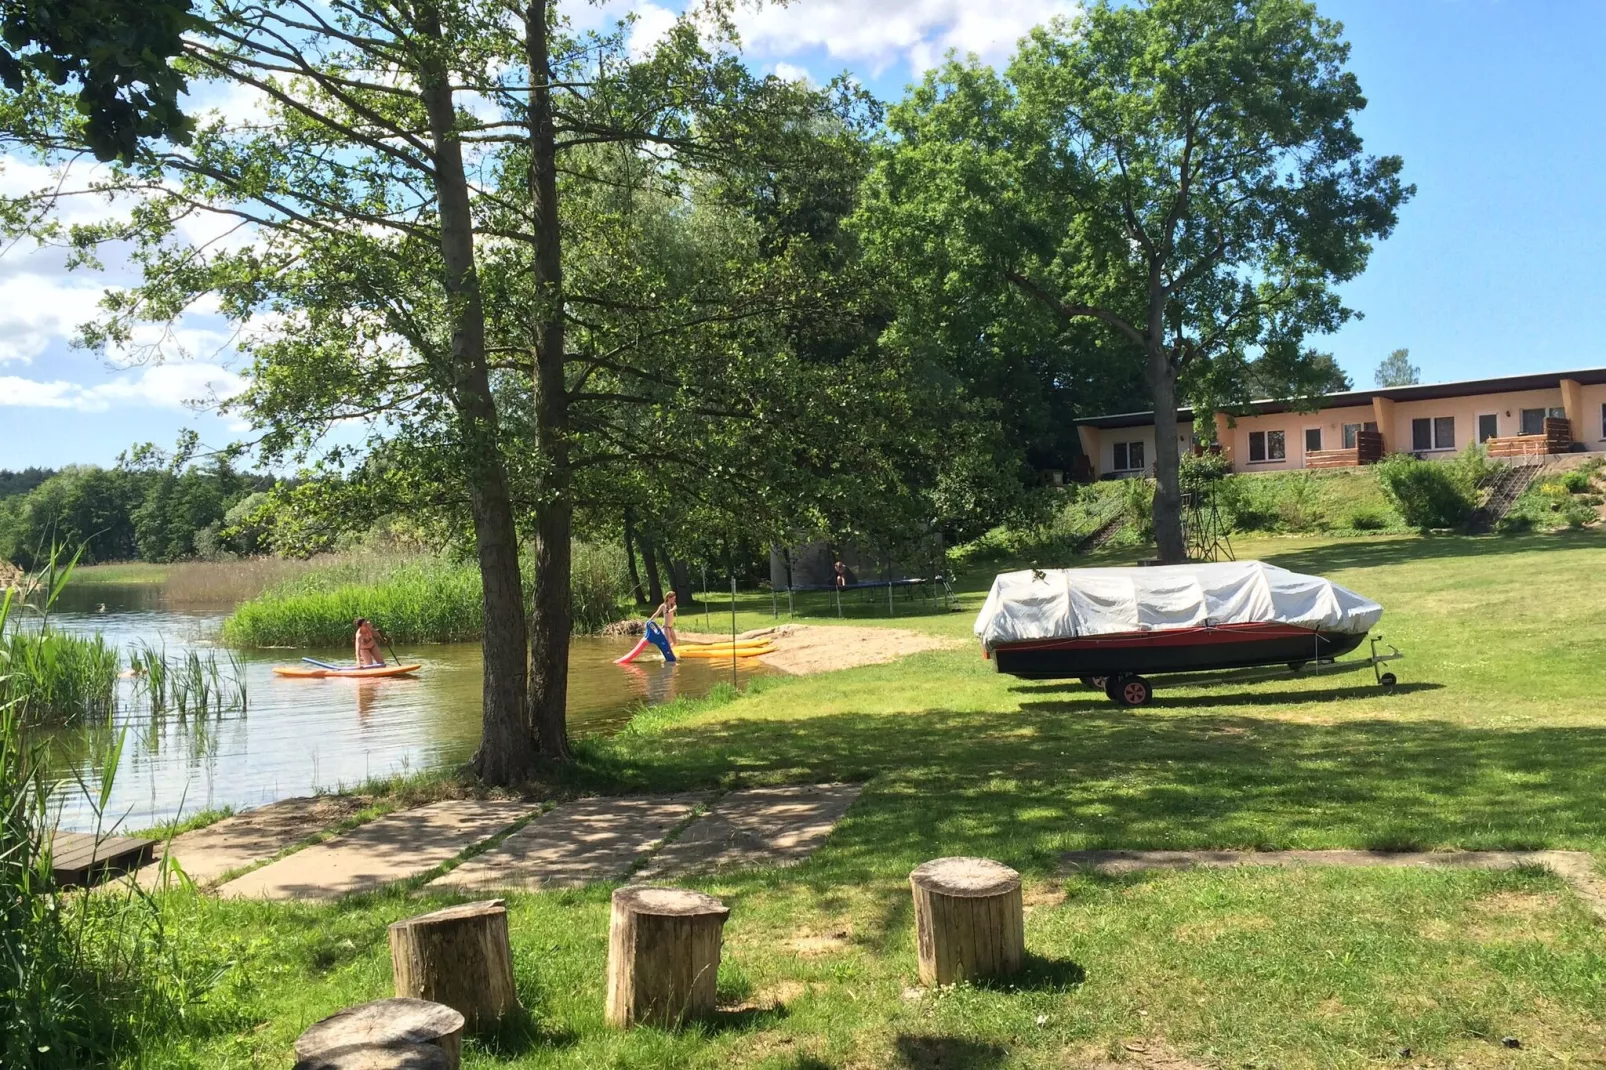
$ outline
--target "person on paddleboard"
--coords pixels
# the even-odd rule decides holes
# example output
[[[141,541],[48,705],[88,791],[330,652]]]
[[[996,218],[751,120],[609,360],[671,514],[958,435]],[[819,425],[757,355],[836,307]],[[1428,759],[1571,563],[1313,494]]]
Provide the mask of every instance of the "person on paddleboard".
[[[670,643],[671,647],[678,646],[678,638],[675,624],[677,612],[677,597],[675,592],[672,590],[666,593],[664,601],[653,613],[648,619],[648,623],[663,617],[663,630]]]
[[[385,658],[380,649],[381,636],[367,618],[358,618],[354,621],[355,631],[355,660],[359,668],[380,667],[386,664]]]

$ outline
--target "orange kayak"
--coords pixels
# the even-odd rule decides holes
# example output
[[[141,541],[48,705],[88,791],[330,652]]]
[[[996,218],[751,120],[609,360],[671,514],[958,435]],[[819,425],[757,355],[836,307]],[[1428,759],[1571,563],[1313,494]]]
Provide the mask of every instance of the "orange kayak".
[[[420,663],[365,668],[349,667],[333,667],[309,664],[303,665],[275,666],[273,670],[275,674],[286,677],[310,679],[336,677],[375,678],[401,676],[415,673],[422,667]]]

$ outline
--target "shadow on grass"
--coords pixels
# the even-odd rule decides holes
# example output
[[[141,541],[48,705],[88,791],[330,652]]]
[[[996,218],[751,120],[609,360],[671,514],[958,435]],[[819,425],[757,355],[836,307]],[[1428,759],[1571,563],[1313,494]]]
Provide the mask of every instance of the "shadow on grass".
[[[868,781],[868,786],[822,854],[796,878],[827,891],[832,881],[865,880],[944,855],[978,853],[1032,872],[1051,873],[1060,851],[1079,848],[1312,847],[1513,849],[1598,846],[1606,825],[1606,794],[1587,788],[1606,778],[1606,727],[1470,727],[1440,720],[1371,718],[1315,723],[1208,712],[1211,702],[1179,702],[1180,713],[1149,717],[1102,702],[1034,702],[1011,714],[940,709],[880,715],[848,713],[800,718],[730,718],[594,748],[579,773],[605,791],[666,791],[724,783],[736,775],[749,782]],[[903,906],[893,896],[874,930],[891,935],[904,925]]]
[[[946,1035],[899,1034],[894,1043],[900,1066],[914,1070],[985,1070],[1002,1065],[1010,1051],[999,1044]]]
[[[1386,566],[1470,557],[1483,557],[1602,545],[1601,533],[1589,531],[1513,536],[1443,536],[1378,539],[1347,539],[1315,546],[1292,546],[1289,550],[1266,554],[1262,559],[1293,571],[1319,573],[1325,570]]]
[[[1383,692],[1376,683],[1338,688],[1293,691],[1237,690],[1226,684],[1204,695],[1168,696],[1166,677],[1153,677],[1154,691],[1153,705],[1183,708],[1221,706],[1280,706],[1317,701],[1377,700]],[[1056,684],[1017,685],[1008,688],[1013,694],[1066,694],[1068,701],[1109,704],[1110,700],[1100,692],[1095,692],[1073,680]],[[1443,684],[1428,682],[1410,682],[1395,684],[1390,693],[1402,695],[1443,689]],[[1022,703],[1023,709],[1028,706],[1047,707],[1063,707],[1065,703]]]
[[[1070,960],[1049,958],[1029,952],[1025,954],[1021,970],[1015,975],[1005,978],[980,982],[977,987],[1003,991],[1036,990],[1059,991],[1083,984],[1086,979],[1086,971],[1080,964]]]
[[[473,1034],[473,1041],[479,1049],[497,1058],[508,1059],[520,1057],[538,1049],[553,1050],[568,1048],[580,1042],[580,1035],[570,1029],[551,1029],[551,1024],[537,1017],[528,1007],[520,1006],[494,1027]]]

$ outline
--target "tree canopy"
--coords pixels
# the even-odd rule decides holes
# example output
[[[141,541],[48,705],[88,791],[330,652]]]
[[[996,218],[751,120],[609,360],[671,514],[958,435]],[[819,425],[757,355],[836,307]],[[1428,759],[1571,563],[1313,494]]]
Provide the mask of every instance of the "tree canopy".
[[[1409,349],[1401,348],[1392,351],[1377,367],[1374,374],[1376,385],[1383,387],[1414,385],[1420,382],[1420,368],[1409,362]]]

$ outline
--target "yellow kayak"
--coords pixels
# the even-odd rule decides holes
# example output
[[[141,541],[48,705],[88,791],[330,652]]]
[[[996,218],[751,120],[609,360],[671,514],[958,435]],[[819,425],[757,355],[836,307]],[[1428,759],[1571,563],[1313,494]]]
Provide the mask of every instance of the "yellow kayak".
[[[773,644],[760,647],[714,649],[700,648],[676,648],[675,653],[680,658],[722,659],[755,657],[773,653],[775,648]]]
[[[760,642],[744,642],[735,644],[725,643],[704,644],[698,643],[679,644],[674,647],[678,653],[682,650],[697,651],[720,651],[727,652],[733,649],[738,651],[773,647],[773,642],[767,641]]]

